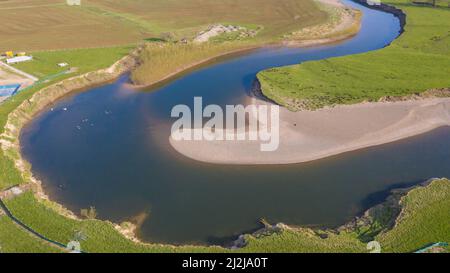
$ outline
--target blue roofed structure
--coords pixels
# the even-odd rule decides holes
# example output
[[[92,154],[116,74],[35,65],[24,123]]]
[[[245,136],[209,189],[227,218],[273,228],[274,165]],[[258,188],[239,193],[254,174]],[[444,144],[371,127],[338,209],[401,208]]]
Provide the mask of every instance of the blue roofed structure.
[[[8,97],[14,95],[20,89],[21,85],[22,84],[12,84],[8,85],[0,85],[0,97]]]

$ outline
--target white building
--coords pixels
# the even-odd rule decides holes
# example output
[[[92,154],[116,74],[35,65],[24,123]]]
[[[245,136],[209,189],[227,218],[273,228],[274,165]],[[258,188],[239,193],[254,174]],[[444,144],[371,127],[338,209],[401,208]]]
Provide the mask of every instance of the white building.
[[[7,64],[13,64],[27,61],[31,61],[33,58],[32,56],[20,56],[16,57],[10,58],[6,60]]]
[[[81,0],[66,0],[67,5],[72,6],[80,6],[81,4]]]

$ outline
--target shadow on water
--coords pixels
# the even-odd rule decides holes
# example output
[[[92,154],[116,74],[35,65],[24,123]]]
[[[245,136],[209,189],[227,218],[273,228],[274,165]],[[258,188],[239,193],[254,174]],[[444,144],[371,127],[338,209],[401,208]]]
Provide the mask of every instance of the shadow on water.
[[[417,180],[406,182],[401,182],[389,185],[388,187],[380,191],[376,192],[370,194],[360,202],[361,211],[357,214],[360,216],[367,210],[374,206],[379,204],[383,202],[391,195],[393,190],[397,190],[406,189],[413,187],[425,182],[427,180],[431,178],[423,178]]]
[[[388,187],[380,191],[376,192],[370,194],[362,200],[361,200],[359,205],[360,209],[359,212],[355,213],[354,217],[359,217],[363,216],[365,212],[369,209],[386,201],[388,197],[392,194],[392,191],[397,190],[408,189],[419,185],[423,183],[428,179],[424,178],[418,180],[405,182],[401,182],[389,185]],[[253,224],[257,227],[227,236],[223,237],[209,236],[207,239],[207,243],[211,245],[220,245],[224,247],[231,247],[241,234],[252,234],[264,228],[264,225],[259,221],[257,221]],[[341,223],[335,226],[323,225],[302,225],[302,227],[306,227],[311,228],[314,230],[319,230],[323,229],[327,230],[332,231],[347,223]],[[363,242],[367,242],[371,241],[376,234],[378,234],[378,230],[373,234],[361,234],[360,238]],[[318,234],[319,236],[322,234]]]
[[[267,102],[268,102],[275,105],[279,105],[279,104],[265,96],[262,92],[260,82],[256,79],[255,79],[252,84],[251,88],[247,89],[246,90],[246,95],[251,98],[255,98],[262,101]]]
[[[245,234],[252,234],[265,227],[258,221],[253,222],[254,228],[249,229],[238,232],[236,232],[230,235],[222,237],[218,236],[208,236],[205,242],[209,245],[217,245],[229,248],[233,246],[235,241],[239,238],[240,235]]]

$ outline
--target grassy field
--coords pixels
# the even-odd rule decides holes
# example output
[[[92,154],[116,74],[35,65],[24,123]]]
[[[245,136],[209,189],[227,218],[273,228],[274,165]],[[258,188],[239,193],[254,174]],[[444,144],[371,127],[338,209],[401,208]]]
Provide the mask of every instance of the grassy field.
[[[344,233],[336,234],[333,232],[325,231],[321,231],[320,235],[315,231],[307,228],[303,229],[299,228],[300,229],[288,229],[278,233],[273,233],[272,235],[260,237],[256,237],[249,235],[247,236],[248,244],[242,251],[247,252],[289,253],[367,253],[366,244],[360,241],[355,233]],[[320,237],[322,236],[326,236],[328,238]]]
[[[40,78],[59,73],[65,71],[69,68],[77,68],[77,73],[82,74],[90,71],[94,71],[98,69],[107,67],[117,60],[126,55],[135,48],[132,46],[123,46],[121,47],[95,48],[89,49],[62,50],[58,51],[45,51],[33,53],[34,61],[15,64],[14,67]],[[56,64],[65,62],[70,65],[67,67],[60,67]]]
[[[26,232],[15,224],[10,219],[3,215],[2,217],[0,214],[0,253],[12,253],[23,252],[25,251],[31,253],[55,253],[62,252],[62,250],[56,247],[54,247],[31,235]]]
[[[141,65],[131,72],[131,79],[135,85],[150,85],[166,77],[185,70],[210,58],[211,58],[240,49],[256,47],[256,43],[246,42],[235,42],[231,43],[208,43],[196,45],[191,43],[187,44],[159,43],[148,43],[140,56],[141,61]]]
[[[305,63],[287,67],[269,69],[258,74],[263,93],[273,100],[294,110],[303,109],[315,109],[329,105],[358,103],[364,101],[376,101],[385,96],[404,96],[436,88],[450,88],[450,9],[445,6],[433,8],[431,7],[413,6],[404,0],[392,0],[383,3],[395,5],[403,10],[407,16],[407,22],[404,34],[385,49],[361,54]]]
[[[138,0],[83,0],[81,6],[72,7],[65,4],[65,0],[8,0],[0,2],[0,23],[2,27],[0,34],[0,52],[8,50],[19,50],[34,51],[98,47],[106,47],[139,43],[146,39],[159,37],[164,33],[170,33],[179,38],[184,37],[191,38],[211,24],[221,23],[246,24],[257,25],[263,27],[260,38],[270,38],[326,20],[327,14],[319,9],[312,0],[248,0],[244,1],[226,0],[219,1],[211,0],[188,0],[178,1],[156,0],[148,1]]]
[[[404,208],[400,220],[395,228],[391,231],[380,234],[377,238],[383,246],[385,251],[394,252],[407,252],[412,250],[416,250],[432,242],[445,242],[450,243],[450,224],[449,220],[450,206],[450,184],[448,180],[440,180],[427,187],[415,189],[402,199],[401,203]]]

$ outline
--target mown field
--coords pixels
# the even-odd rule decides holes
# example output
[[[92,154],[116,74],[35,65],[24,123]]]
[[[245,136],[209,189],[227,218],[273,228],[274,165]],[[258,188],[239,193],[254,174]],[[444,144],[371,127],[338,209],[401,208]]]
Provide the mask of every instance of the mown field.
[[[15,64],[14,67],[33,75],[40,79],[49,76],[63,72],[70,68],[75,68],[79,74],[107,67],[117,60],[126,55],[135,48],[132,46],[123,46],[119,47],[96,48],[86,49],[63,50],[57,51],[42,51],[33,53],[34,61]],[[68,63],[69,67],[59,67],[57,63]]]
[[[317,109],[328,105],[357,103],[364,101],[376,101],[385,96],[404,96],[422,92],[430,89],[450,87],[450,10],[445,3],[438,7],[415,6],[404,0],[390,0],[382,3],[395,5],[407,14],[407,23],[403,35],[396,40],[389,46],[380,50],[361,54],[305,63],[287,67],[269,69],[258,74],[263,93],[273,100],[294,110],[305,109]]]
[[[65,0],[8,0],[0,2],[0,23],[2,27],[0,34],[0,51],[13,50],[39,51],[46,50],[84,48],[113,46],[139,43],[145,40],[159,37],[164,33],[170,33],[175,37],[183,37],[192,38],[197,33],[212,24],[221,23],[230,23],[244,25],[257,25],[263,27],[260,38],[269,38],[310,25],[322,22],[327,19],[327,14],[319,9],[312,0],[248,0],[244,1],[226,0],[221,1],[209,0],[188,0],[178,1],[156,0],[83,0],[81,6],[72,7],[65,4]]]

